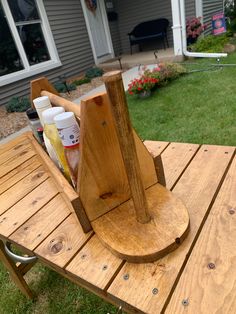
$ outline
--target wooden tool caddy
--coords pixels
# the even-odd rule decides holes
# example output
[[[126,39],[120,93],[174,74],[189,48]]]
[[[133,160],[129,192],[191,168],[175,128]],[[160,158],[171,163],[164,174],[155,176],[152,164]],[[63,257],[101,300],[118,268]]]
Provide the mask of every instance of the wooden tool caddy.
[[[85,233],[94,230],[101,242],[117,256],[130,262],[138,263],[155,261],[179,246],[188,233],[189,227],[189,217],[187,209],[181,201],[165,188],[164,174],[160,157],[151,154],[132,128],[129,116],[121,74],[118,70],[104,75],[104,80],[108,94],[102,93],[83,100],[80,107],[60,97],[44,77],[31,83],[31,94],[33,99],[42,95],[47,95],[54,106],[63,106],[65,110],[74,112],[80,124],[81,135],[80,142],[80,158],[77,191],[73,190],[58,171],[53,171],[53,175],[68,200],[72,205],[82,227]],[[52,163],[38,146],[37,151],[42,155],[45,163]]]

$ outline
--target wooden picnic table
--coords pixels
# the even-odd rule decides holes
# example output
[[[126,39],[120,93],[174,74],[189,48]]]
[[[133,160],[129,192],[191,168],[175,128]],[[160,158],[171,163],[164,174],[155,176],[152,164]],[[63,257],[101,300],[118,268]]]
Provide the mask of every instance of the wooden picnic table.
[[[27,133],[0,147],[0,258],[6,266],[18,287],[28,296],[33,295],[22,277],[31,266],[15,265],[4,251],[3,241],[9,241],[30,255],[36,255],[39,261],[80,286],[84,287],[108,301],[132,313],[236,313],[236,255],[235,251],[236,223],[236,166],[235,147],[145,141],[146,146],[155,154],[161,154],[163,162],[167,187],[184,202],[189,211],[190,219],[190,233],[178,249],[153,263],[132,264],[118,258],[103,246],[92,231],[84,234],[71,205],[76,198],[70,191],[65,180],[55,180],[58,171],[30,134]]]

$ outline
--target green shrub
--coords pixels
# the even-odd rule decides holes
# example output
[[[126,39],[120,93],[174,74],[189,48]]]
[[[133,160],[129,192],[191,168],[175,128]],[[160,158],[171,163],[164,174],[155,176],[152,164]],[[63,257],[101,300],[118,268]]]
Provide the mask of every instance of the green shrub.
[[[93,68],[91,68],[86,71],[85,75],[86,77],[91,79],[93,78],[102,76],[104,72],[101,68],[95,67]]]
[[[187,71],[183,66],[177,63],[163,62],[164,63],[160,63],[156,68],[155,67],[152,71],[148,69],[145,69],[144,72],[145,76],[154,78],[158,80],[158,84],[157,85],[161,86],[166,85],[169,81],[173,80],[186,73]]]
[[[199,38],[195,44],[191,46],[192,51],[199,52],[215,53],[219,52],[223,52],[225,44],[226,44],[230,41],[229,40],[228,34],[224,34],[216,36],[212,35],[209,35],[205,37]]]
[[[65,93],[69,91],[76,90],[76,84],[72,83],[66,83],[66,85],[60,82],[56,83],[55,82],[54,86],[56,90],[60,93]]]
[[[30,108],[31,106],[29,99],[24,97],[12,97],[6,106],[6,107],[7,112],[23,112]]]
[[[81,85],[86,84],[91,82],[91,78],[85,77],[84,78],[77,80],[73,81],[74,84],[78,86]]]

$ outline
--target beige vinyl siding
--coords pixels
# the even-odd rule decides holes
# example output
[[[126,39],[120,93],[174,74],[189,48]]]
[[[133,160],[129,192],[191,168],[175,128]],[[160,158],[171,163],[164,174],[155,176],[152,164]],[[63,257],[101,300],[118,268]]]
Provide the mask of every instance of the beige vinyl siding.
[[[212,31],[212,16],[216,14],[216,13],[223,12],[224,10],[224,5],[222,0],[203,0],[203,22],[207,24],[208,24],[207,31],[206,29],[205,34],[210,34]]]
[[[29,94],[30,80],[42,76],[47,76],[51,82],[56,82],[60,75],[64,74],[68,77],[76,76],[94,65],[94,61],[84,18],[81,6],[80,0],[45,0],[44,5],[51,28],[57,49],[62,66],[58,68],[39,74],[36,76],[25,79],[0,87],[0,105],[6,104],[9,99],[13,96],[28,96]]]

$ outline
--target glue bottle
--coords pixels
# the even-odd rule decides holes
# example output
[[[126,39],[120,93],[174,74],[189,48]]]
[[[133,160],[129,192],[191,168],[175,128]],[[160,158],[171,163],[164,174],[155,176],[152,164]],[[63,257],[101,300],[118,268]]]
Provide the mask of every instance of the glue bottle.
[[[69,169],[72,183],[75,189],[77,185],[78,171],[79,160],[80,154],[79,150],[80,140],[80,129],[73,112],[65,112],[55,116],[54,121],[58,130],[59,135],[63,145],[66,159]]]
[[[54,122],[54,118],[55,116],[64,112],[64,108],[60,107],[54,107],[52,108],[47,109],[42,113],[42,117],[44,125],[44,131],[46,136],[49,140],[52,146],[53,147],[57,157],[59,166],[61,169],[64,175],[70,183],[70,174],[69,169],[65,156],[64,149],[61,142],[56,126]]]

